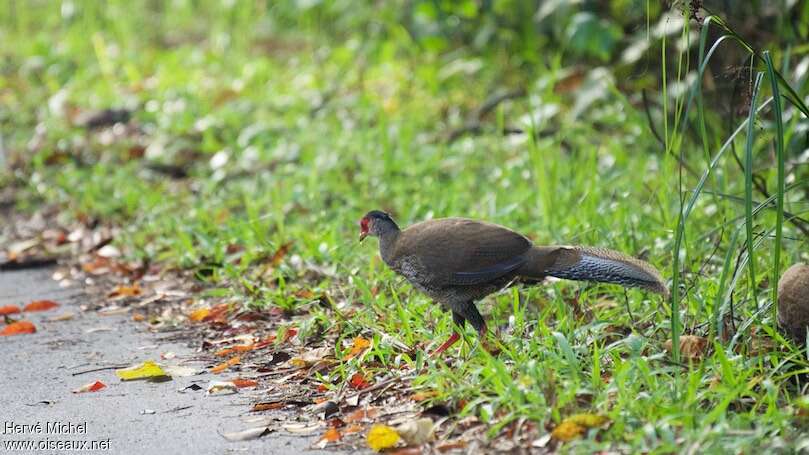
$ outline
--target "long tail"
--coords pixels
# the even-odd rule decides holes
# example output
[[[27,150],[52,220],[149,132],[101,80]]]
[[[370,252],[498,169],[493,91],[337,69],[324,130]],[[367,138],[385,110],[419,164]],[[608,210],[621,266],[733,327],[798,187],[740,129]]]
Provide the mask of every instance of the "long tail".
[[[536,246],[527,253],[526,263],[516,271],[520,276],[539,279],[549,276],[571,280],[590,281],[619,284],[625,287],[641,287],[668,297],[669,291],[660,274],[653,266],[646,262],[609,249],[583,246]]]

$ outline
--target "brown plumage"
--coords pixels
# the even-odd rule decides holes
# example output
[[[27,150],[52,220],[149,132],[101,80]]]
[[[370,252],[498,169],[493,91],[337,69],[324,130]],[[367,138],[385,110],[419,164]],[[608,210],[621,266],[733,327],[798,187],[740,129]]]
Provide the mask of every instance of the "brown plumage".
[[[790,267],[782,276],[778,284],[778,324],[786,334],[795,341],[802,344],[806,338],[806,332],[809,327],[809,265],[798,263]]]
[[[417,289],[426,294],[452,312],[455,323],[462,327],[467,320],[482,336],[486,330],[485,322],[475,306],[474,302],[502,288],[517,279],[538,281],[550,276],[564,279],[594,281],[619,284],[628,287],[640,287],[668,296],[668,290],[656,269],[647,263],[608,249],[578,246],[534,246],[528,238],[505,227],[485,222],[461,218],[450,218],[425,221],[401,230],[387,213],[371,210],[361,221],[360,241],[369,235],[378,237],[380,254],[387,265],[404,277]],[[449,340],[436,350],[434,354],[442,352],[459,338],[456,332]]]

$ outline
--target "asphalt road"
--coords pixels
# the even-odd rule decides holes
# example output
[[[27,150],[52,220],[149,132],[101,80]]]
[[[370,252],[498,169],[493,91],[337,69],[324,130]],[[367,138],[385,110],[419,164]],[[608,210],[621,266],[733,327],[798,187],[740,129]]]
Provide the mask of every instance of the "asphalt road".
[[[192,350],[180,344],[163,342],[126,316],[99,316],[92,312],[81,312],[78,307],[83,300],[81,289],[61,289],[52,279],[50,269],[18,272],[0,272],[0,306],[11,304],[21,305],[35,299],[52,299],[62,304],[61,308],[47,312],[26,314],[26,318],[36,324],[38,333],[0,338],[0,453],[7,452],[12,441],[27,440],[46,450],[25,451],[19,453],[69,453],[63,450],[47,450],[64,441],[94,441],[98,450],[84,450],[77,453],[151,454],[316,453],[309,450],[314,438],[293,436],[275,432],[256,440],[229,443],[220,433],[244,430],[251,425],[245,421],[251,401],[247,395],[205,396],[205,390],[178,392],[193,383],[205,387],[210,380],[221,379],[208,373],[157,383],[140,381],[122,382],[109,370],[73,376],[73,373],[114,364],[132,364],[150,359],[159,360],[160,353],[174,352],[178,359],[194,357]],[[108,386],[99,392],[74,394],[70,392],[98,379]],[[51,318],[66,313],[75,313],[72,320],[48,322]]]

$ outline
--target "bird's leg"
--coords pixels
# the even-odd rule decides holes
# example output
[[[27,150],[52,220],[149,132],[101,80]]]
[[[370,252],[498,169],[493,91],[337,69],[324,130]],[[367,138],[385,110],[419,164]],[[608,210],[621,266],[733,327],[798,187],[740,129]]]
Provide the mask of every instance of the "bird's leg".
[[[495,346],[488,343],[487,338],[488,332],[487,325],[483,317],[477,309],[473,301],[468,301],[460,308],[458,308],[459,312],[473,327],[478,333],[481,344],[487,351],[493,354],[500,352],[500,349]]]
[[[459,314],[452,310],[453,321],[454,325],[452,334],[443,344],[433,351],[430,355],[432,357],[437,357],[461,338],[458,332],[459,329],[463,329],[465,322],[465,318]]]

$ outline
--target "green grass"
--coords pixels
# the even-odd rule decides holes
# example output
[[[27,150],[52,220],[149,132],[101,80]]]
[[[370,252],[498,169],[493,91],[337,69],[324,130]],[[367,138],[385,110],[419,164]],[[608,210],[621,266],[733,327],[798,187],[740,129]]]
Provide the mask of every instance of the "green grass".
[[[762,93],[750,101],[749,115],[728,130],[722,111],[708,104],[700,84],[674,91],[696,67],[701,78],[718,45],[705,52],[708,24],[703,29],[698,60],[656,40],[649,53],[663,57],[662,81],[653,85],[662,109],[650,115],[664,130],[662,146],[649,128],[640,98],[610,73],[586,68],[581,88],[571,91],[557,89],[576,64],[553,48],[528,72],[502,54],[434,53],[408,38],[393,14],[381,9],[374,28],[346,15],[340,23],[318,7],[295,16],[292,5],[274,6],[269,15],[256,3],[175,2],[160,16],[147,7],[131,12],[127,2],[110,1],[105,4],[77,2],[72,12],[53,3],[10,2],[0,9],[0,124],[8,161],[18,168],[0,181],[27,191],[22,205],[58,204],[69,219],[95,219],[122,227],[116,242],[132,257],[195,272],[210,293],[260,307],[277,306],[311,315],[299,330],[311,340],[330,330],[346,341],[359,334],[376,339],[370,355],[341,364],[320,379],[336,388],[357,370],[376,376],[406,364],[420,371],[413,387],[438,391],[435,402],[467,404],[458,412],[491,422],[491,434],[522,417],[550,426],[577,412],[595,412],[611,418],[610,428],[564,446],[580,452],[608,449],[665,453],[691,448],[709,452],[806,446],[803,392],[808,365],[805,350],[784,341],[774,328],[775,281],[784,266],[805,257],[806,240],[783,213],[807,216],[806,168],[795,164],[801,123],[800,83],[775,67],[784,52],[772,48],[756,85]],[[384,266],[373,241],[357,244],[357,219],[372,208],[388,209],[403,226],[431,217],[468,215],[510,226],[543,243],[599,245],[646,257],[674,284],[672,301],[613,286],[558,282],[504,291],[478,304],[492,326],[500,326],[504,352],[495,358],[479,348],[471,330],[451,366],[402,353],[386,340],[389,336],[421,352],[443,340],[452,330],[451,317]],[[489,131],[448,144],[442,139],[500,85],[526,85],[530,96],[497,106]],[[88,133],[73,123],[74,112],[123,105],[135,107],[136,134]],[[664,350],[665,340],[687,334],[706,336],[711,344],[703,359],[693,362]],[[148,163],[187,165],[191,178],[174,182],[149,169]],[[289,241],[293,246],[283,262],[266,274],[259,264]],[[300,296],[301,289],[325,295],[347,318]],[[776,189],[770,198],[753,192],[754,174]],[[503,126],[520,126],[530,133],[504,136],[493,132]],[[726,153],[744,146],[744,170]],[[584,100],[592,104],[577,113],[576,104]],[[767,280],[754,271],[771,269]],[[699,171],[692,176],[679,162]]]

